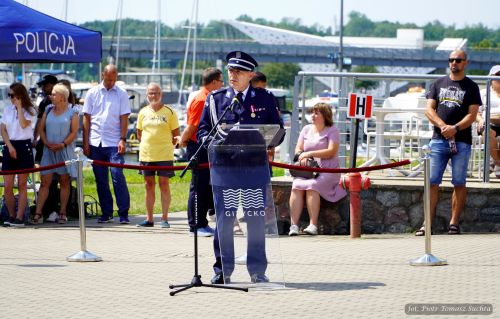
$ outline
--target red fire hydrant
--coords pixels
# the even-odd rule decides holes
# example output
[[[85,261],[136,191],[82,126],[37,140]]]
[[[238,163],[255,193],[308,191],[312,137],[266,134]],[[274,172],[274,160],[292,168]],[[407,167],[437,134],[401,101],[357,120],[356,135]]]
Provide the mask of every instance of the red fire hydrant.
[[[361,176],[361,174],[357,172],[353,172],[343,176],[340,181],[340,185],[346,190],[350,192],[350,238],[359,238],[361,234],[361,210],[360,193],[361,189],[366,190],[371,186],[371,181],[367,175]]]

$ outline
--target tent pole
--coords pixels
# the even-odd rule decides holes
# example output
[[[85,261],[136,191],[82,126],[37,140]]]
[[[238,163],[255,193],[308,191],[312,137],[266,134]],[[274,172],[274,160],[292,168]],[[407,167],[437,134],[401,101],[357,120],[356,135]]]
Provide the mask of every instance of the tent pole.
[[[27,84],[27,83],[25,75],[25,65],[26,64],[22,63],[22,83],[26,88]]]

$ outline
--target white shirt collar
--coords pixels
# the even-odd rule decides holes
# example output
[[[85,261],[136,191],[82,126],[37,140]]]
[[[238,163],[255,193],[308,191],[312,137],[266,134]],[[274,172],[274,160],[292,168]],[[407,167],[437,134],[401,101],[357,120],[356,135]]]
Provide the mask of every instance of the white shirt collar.
[[[99,85],[99,89],[102,90],[109,91],[116,90],[116,84],[109,90],[105,88],[102,81],[101,82]]]
[[[242,92],[243,96],[242,97],[242,101],[244,101],[250,87],[250,85],[248,85],[246,89],[243,91]],[[239,92],[235,90],[235,95]]]

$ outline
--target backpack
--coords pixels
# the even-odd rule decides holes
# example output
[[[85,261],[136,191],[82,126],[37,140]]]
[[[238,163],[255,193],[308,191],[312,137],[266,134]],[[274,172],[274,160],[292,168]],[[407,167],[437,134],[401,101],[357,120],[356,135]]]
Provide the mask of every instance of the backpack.
[[[42,214],[45,220],[53,212],[59,213],[60,207],[60,194],[59,183],[57,179],[53,179],[49,188],[49,193],[46,201],[42,209]],[[77,191],[76,187],[72,185],[70,187],[70,193],[67,205],[66,212],[66,216],[77,219],[79,218]]]
[[[4,222],[8,220],[9,219],[9,215],[7,207],[5,201],[5,196],[2,196],[0,206],[1,204],[0,213],[0,221]],[[25,222],[29,222],[30,217],[30,213],[35,211],[36,207],[37,206],[31,205],[29,205],[29,201],[28,200],[28,205],[26,206],[24,216],[24,220]],[[15,196],[14,194],[15,204],[15,211],[17,211],[18,205],[18,194],[16,194]]]

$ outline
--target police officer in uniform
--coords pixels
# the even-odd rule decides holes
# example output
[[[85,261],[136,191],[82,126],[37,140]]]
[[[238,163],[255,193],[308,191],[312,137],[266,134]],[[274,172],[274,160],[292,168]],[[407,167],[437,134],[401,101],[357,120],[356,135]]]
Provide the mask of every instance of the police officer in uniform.
[[[265,210],[266,194],[266,189],[270,182],[270,178],[265,148],[256,163],[251,161],[256,159],[245,158],[245,151],[232,158],[233,168],[229,167],[212,173],[211,182],[213,189],[217,221],[214,239],[214,253],[216,260],[214,267],[215,275],[212,279],[212,284],[219,284],[230,283],[230,277],[234,267],[233,223],[236,216],[236,208],[224,207],[225,191],[236,192],[236,196],[241,196],[243,209],[248,228],[247,268],[253,283],[269,282],[265,273],[267,266],[265,248],[264,217],[251,215]],[[230,86],[211,93],[206,100],[197,135],[199,142],[211,137],[207,136],[213,126],[229,106],[228,110],[219,123],[220,128],[226,124],[278,124],[282,127],[277,104],[272,93],[264,89],[251,87],[250,81],[254,75],[253,69],[258,66],[256,60],[246,53],[241,51],[233,51],[226,55],[229,82]],[[223,130],[218,130],[215,139],[224,137]],[[245,201],[246,196],[259,199],[257,201]],[[238,165],[244,165],[248,165],[238,174]],[[259,207],[247,207],[250,202]],[[222,236],[223,248],[220,244],[219,236]],[[244,144],[252,141],[240,141]],[[222,267],[224,263],[224,274]]]

